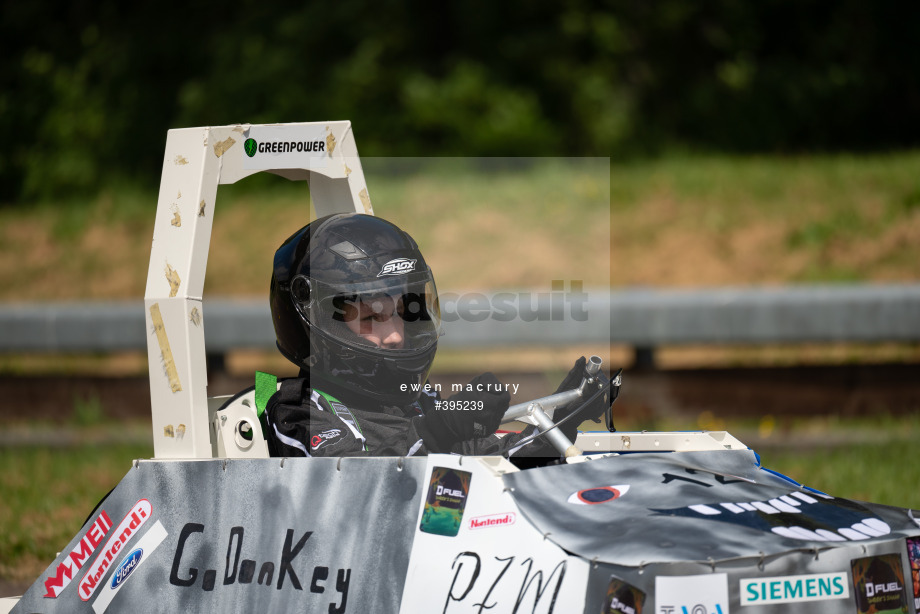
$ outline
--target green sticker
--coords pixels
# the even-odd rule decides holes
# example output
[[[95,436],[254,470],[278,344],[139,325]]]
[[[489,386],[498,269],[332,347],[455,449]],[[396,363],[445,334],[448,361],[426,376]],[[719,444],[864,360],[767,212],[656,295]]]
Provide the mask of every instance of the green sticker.
[[[267,403],[270,398],[277,390],[277,377],[267,373],[256,371],[255,376],[255,400],[257,412],[257,416],[261,418],[267,406]]]
[[[249,157],[253,157],[256,153],[258,148],[257,142],[252,138],[248,138],[244,143],[244,148],[245,152]]]

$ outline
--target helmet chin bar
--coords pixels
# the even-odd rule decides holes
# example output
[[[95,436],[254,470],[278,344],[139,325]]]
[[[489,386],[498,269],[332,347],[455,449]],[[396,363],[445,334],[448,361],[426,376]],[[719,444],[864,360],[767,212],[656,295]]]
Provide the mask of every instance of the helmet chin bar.
[[[364,349],[347,345],[321,331],[314,330],[310,337],[310,353],[294,363],[309,371],[312,377],[327,381],[346,390],[351,390],[363,396],[380,402],[404,405],[414,402],[420,395],[422,386],[426,380],[435,356],[437,343],[414,356],[399,358],[376,355],[372,348]]]

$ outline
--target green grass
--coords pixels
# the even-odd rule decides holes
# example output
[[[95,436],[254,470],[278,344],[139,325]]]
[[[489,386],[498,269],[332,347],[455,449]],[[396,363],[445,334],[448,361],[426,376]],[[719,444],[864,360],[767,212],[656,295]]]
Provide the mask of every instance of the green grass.
[[[916,440],[895,439],[887,442],[875,444],[850,444],[806,450],[798,450],[762,448],[759,452],[763,466],[780,472],[808,486],[836,496],[890,505],[920,509],[920,465],[916,461]]]
[[[368,189],[376,214],[396,222],[415,236],[436,272],[440,288],[538,286],[553,278],[583,276],[588,281],[621,285],[670,286],[916,280],[920,248],[920,150],[888,154],[796,156],[669,155],[659,159],[599,166],[591,159],[367,159],[364,165]],[[93,298],[139,298],[144,292],[157,194],[119,184],[90,199],[0,207],[0,299],[59,300]],[[208,203],[209,211],[216,211],[205,294],[265,295],[274,248],[310,219],[309,192],[305,184],[260,174],[218,189],[218,203]]]
[[[611,171],[611,193],[613,202],[621,206],[640,206],[651,193],[667,193],[682,200],[698,200],[726,206],[748,203],[770,210],[765,214],[781,216],[799,211],[803,200],[818,200],[850,206],[859,205],[867,195],[881,199],[894,210],[907,210],[920,206],[920,151],[908,151],[888,154],[854,155],[845,154],[783,157],[779,156],[734,156],[714,155],[670,156],[655,160],[612,165]]]
[[[44,447],[34,446],[0,447],[0,496],[4,504],[0,507],[0,578],[20,582],[36,578],[78,531],[98,502],[115,486],[129,470],[133,459],[152,457],[152,445],[116,445],[83,445],[72,447]]]

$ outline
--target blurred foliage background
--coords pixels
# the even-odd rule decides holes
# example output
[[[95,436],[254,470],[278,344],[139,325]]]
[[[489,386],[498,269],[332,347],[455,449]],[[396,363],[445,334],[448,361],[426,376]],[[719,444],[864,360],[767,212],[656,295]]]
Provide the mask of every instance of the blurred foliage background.
[[[352,120],[364,156],[441,155],[600,155],[628,161],[674,151],[796,154],[832,151],[884,151],[917,146],[920,131],[920,47],[915,43],[920,4],[882,0],[710,2],[620,0],[535,3],[522,0],[427,3],[409,0],[290,4],[285,7],[262,1],[193,2],[75,0],[66,4],[3,2],[0,14],[4,51],[0,60],[0,127],[8,145],[0,149],[0,203],[10,204],[88,193],[121,181],[155,187],[167,128],[323,118]]]

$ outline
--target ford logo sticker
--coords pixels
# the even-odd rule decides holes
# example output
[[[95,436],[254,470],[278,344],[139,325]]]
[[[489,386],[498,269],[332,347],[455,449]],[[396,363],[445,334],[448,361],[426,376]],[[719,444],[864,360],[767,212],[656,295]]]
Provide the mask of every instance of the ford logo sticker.
[[[134,570],[138,565],[143,555],[143,549],[137,548],[126,556],[116,569],[112,577],[111,588],[114,589],[121,585]]]

